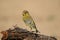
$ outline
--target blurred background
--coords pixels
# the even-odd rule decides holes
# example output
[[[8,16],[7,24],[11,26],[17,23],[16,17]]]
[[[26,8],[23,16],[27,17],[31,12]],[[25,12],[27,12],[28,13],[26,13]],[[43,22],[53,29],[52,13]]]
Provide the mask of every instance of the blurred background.
[[[53,36],[57,38],[59,40],[60,40],[60,0],[0,0],[0,32],[6,30],[10,28],[14,28],[11,26],[14,26],[16,24],[20,27],[28,30],[29,29],[30,31],[29,27],[26,26],[22,19],[22,11],[24,10],[28,10],[29,12],[36,24],[37,28],[41,33],[40,34],[48,35],[49,36]],[[2,34],[0,34],[0,39],[2,36]]]

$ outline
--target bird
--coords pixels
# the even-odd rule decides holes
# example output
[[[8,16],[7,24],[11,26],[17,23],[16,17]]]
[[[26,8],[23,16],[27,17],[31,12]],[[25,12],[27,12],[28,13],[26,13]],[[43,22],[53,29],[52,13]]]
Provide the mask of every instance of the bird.
[[[30,27],[31,30],[34,29],[36,30],[31,32],[37,32],[35,33],[39,32],[37,29],[36,25],[33,19],[30,15],[28,11],[26,10],[25,9],[22,13],[22,17],[25,24]]]

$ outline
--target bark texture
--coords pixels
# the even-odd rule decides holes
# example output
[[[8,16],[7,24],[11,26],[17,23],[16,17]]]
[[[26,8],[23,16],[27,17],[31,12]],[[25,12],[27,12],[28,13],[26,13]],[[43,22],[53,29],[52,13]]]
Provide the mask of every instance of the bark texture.
[[[5,31],[0,32],[4,35],[3,36],[1,39],[2,40],[58,40],[54,37],[44,35],[38,34],[31,32],[28,31],[28,30],[17,27],[14,27],[14,29],[9,29]]]

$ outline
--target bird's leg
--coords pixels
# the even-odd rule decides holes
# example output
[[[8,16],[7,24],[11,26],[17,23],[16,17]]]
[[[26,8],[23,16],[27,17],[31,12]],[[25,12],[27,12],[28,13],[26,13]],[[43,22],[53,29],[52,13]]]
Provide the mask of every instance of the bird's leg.
[[[36,32],[34,31],[33,31],[31,26],[30,25],[31,32]]]
[[[32,33],[33,32],[35,31],[32,31],[32,27],[30,27]]]

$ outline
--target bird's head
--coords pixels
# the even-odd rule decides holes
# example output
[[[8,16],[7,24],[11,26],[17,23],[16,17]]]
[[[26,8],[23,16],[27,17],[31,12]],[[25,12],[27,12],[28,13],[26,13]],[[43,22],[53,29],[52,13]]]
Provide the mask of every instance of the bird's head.
[[[24,16],[29,16],[29,12],[26,10],[24,10],[22,14]]]

